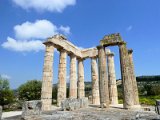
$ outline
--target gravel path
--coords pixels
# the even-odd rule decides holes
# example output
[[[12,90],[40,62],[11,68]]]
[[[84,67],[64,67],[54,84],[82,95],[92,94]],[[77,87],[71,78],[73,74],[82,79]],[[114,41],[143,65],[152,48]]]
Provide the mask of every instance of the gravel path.
[[[22,113],[22,111],[12,111],[8,112],[3,112],[2,115],[2,119],[15,116],[23,114]]]

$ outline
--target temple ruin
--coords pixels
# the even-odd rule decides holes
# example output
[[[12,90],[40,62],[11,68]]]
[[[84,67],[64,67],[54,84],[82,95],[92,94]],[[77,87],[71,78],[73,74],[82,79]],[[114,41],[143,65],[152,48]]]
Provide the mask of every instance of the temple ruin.
[[[100,45],[94,48],[84,49],[82,50],[77,47],[67,40],[67,38],[62,35],[56,35],[52,37],[48,38],[48,39],[44,44],[46,47],[45,53],[43,73],[42,88],[41,96],[42,106],[43,111],[51,110],[52,96],[52,91],[53,69],[53,65],[54,49],[57,49],[60,53],[59,65],[58,74],[58,86],[57,101],[57,105],[60,106],[61,102],[66,99],[66,79],[67,55],[70,56],[70,79],[69,98],[81,98],[85,97],[84,82],[84,68],[83,61],[88,58],[91,59],[91,68],[92,90],[92,104],[98,105],[102,108],[108,108],[110,104],[114,105],[118,104],[118,95],[117,91],[116,78],[114,60],[114,54],[110,50],[105,48],[112,46],[117,46],[119,47],[121,74],[123,89],[123,108],[130,109],[139,104],[138,90],[135,76],[134,72],[134,68],[132,54],[133,50],[128,50],[126,44],[122,39],[119,33],[116,34],[107,35],[100,41]],[[107,59],[107,64],[106,62]]]

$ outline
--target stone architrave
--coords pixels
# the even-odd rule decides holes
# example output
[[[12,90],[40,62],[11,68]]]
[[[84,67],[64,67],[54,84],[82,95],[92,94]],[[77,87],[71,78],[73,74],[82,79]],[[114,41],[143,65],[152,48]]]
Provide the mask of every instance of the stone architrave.
[[[134,103],[134,105],[139,105],[139,99],[138,90],[137,83],[134,71],[134,66],[132,52],[133,54],[133,50],[128,50],[129,59],[130,69],[131,78],[133,87]]]
[[[51,110],[52,96],[52,88],[53,72],[53,58],[54,48],[52,44],[46,44],[45,58],[44,61],[43,73],[42,86],[41,96],[42,106],[42,110],[44,111]]]
[[[118,95],[117,91],[116,78],[115,70],[114,63],[114,54],[110,52],[108,52],[107,55],[108,68],[108,72],[109,86],[109,92],[110,104],[114,105],[118,104]]]
[[[57,101],[57,105],[60,106],[61,106],[61,101],[65,99],[66,97],[66,69],[67,55],[66,51],[64,49],[60,49],[60,55],[59,64],[58,79],[58,86]]]
[[[105,48],[103,46],[99,46],[97,47],[98,49],[98,56],[99,60],[98,61],[99,65],[98,63],[99,69],[99,85],[100,101],[100,107],[102,108],[106,107],[107,109],[109,106],[109,97],[108,84],[108,80],[106,66],[107,68],[106,63],[106,57]]]
[[[123,107],[126,109],[131,109],[133,106],[134,105],[133,100],[133,93],[132,82],[131,80],[129,66],[130,68],[129,62],[128,51],[126,47],[126,43],[122,43],[120,44],[119,45],[120,58],[121,72],[122,81],[123,89]]]
[[[77,69],[76,62],[77,64],[76,60],[76,56],[72,54],[70,56],[70,86],[69,97],[72,98],[77,98]]]
[[[99,105],[100,104],[99,93],[99,84],[98,75],[98,71],[97,58],[95,57],[93,58],[91,58],[91,68],[92,82],[92,104]]]
[[[85,84],[84,86],[84,70],[83,59],[78,59],[78,98],[82,98],[85,97],[85,93],[84,88]]]

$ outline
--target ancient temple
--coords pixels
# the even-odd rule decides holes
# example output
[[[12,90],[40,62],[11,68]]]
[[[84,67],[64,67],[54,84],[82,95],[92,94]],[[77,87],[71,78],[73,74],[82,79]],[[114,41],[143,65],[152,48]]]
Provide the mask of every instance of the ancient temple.
[[[107,35],[100,41],[100,45],[94,48],[90,48],[81,50],[70,42],[69,42],[65,36],[61,35],[56,35],[52,37],[48,38],[48,39],[44,44],[46,47],[45,54],[43,71],[42,90],[41,94],[42,108],[44,111],[51,110],[52,94],[53,67],[54,49],[57,49],[60,53],[59,65],[58,72],[58,86],[57,101],[57,105],[60,106],[61,102],[66,99],[66,81],[67,55],[70,56],[70,81],[69,98],[81,98],[85,97],[84,82],[84,66],[83,61],[86,59],[91,59],[91,68],[92,90],[92,104],[99,105],[103,108],[108,108],[110,104],[114,105],[118,104],[118,95],[117,91],[116,78],[114,60],[114,54],[106,47],[113,46],[118,46],[119,48],[120,57],[121,73],[123,89],[123,107],[126,109],[131,109],[135,105],[139,105],[139,101],[137,85],[136,80],[134,73],[134,67],[132,55],[133,50],[128,50],[127,47],[126,42],[122,40],[120,34],[110,34],[112,35]],[[108,72],[107,70],[108,67]]]

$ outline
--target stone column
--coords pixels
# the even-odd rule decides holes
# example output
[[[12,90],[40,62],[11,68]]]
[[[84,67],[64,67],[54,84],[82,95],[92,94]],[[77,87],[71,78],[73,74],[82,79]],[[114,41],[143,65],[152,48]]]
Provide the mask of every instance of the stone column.
[[[108,84],[108,80],[106,66],[106,57],[105,48],[103,46],[99,46],[97,47],[98,49],[98,56],[99,60],[98,61],[99,65],[98,63],[99,67],[99,84],[100,100],[100,107],[102,108],[106,107],[107,109],[109,106],[109,97]]]
[[[133,94],[132,89],[133,91],[132,86],[132,82],[131,80],[129,68],[130,66],[129,67],[128,51],[126,47],[126,43],[123,43],[119,44],[120,59],[121,71],[122,82],[123,88],[123,106],[125,109],[129,109],[133,107],[134,103],[133,105]]]
[[[84,84],[84,70],[83,59],[78,59],[78,98],[81,98],[85,97]]]
[[[107,53],[107,57],[108,67],[108,72],[109,86],[109,92],[110,104],[114,105],[118,104],[118,95],[117,91],[116,78],[115,72],[114,61],[114,54],[112,53]]]
[[[76,56],[72,54],[71,56],[70,54],[70,86],[69,97],[72,98],[77,98],[77,71],[76,60]]]
[[[139,105],[139,99],[138,90],[136,78],[134,70],[133,57],[132,55],[133,51],[134,50],[128,50],[129,59],[130,69],[131,78],[133,87],[134,103],[134,105]]]
[[[60,52],[59,66],[58,77],[58,86],[57,101],[57,105],[60,106],[61,105],[61,101],[65,99],[66,97],[66,67],[67,55],[66,57],[67,54],[65,50],[63,49],[61,49]]]
[[[99,105],[100,104],[99,93],[99,85],[98,74],[97,59],[96,57],[92,58],[91,59],[91,68],[92,82],[92,104]]]
[[[42,106],[42,110],[44,111],[51,110],[52,98],[52,88],[53,72],[53,60],[54,50],[53,52],[54,48],[53,45],[50,44],[46,44],[46,48],[44,62],[43,72],[42,85],[41,96]]]

